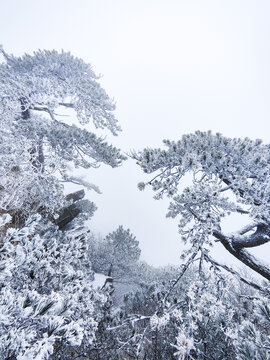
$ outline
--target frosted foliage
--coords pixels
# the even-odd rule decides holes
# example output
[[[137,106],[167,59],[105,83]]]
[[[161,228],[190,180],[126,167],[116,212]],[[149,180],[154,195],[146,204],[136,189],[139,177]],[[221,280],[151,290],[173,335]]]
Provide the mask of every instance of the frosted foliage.
[[[45,106],[52,111],[56,109],[61,103],[66,103],[76,111],[79,120],[82,124],[87,123],[91,119],[94,123],[96,127],[104,128],[106,127],[115,134],[120,129],[112,112],[115,108],[115,106],[103,89],[100,86],[97,81],[97,77],[92,70],[90,65],[86,64],[80,59],[73,57],[70,53],[53,51],[37,51],[33,56],[25,55],[22,57],[15,57],[4,52],[5,63],[1,65],[0,72],[1,76],[0,89],[2,96],[2,103],[4,108],[8,109],[13,118],[19,115],[22,110],[33,109],[36,105]]]
[[[177,350],[174,354],[177,360],[185,360],[188,355],[189,355],[191,350],[194,349],[193,340],[192,338],[188,338],[184,333],[179,333],[176,338],[176,345],[173,345]]]
[[[65,52],[59,53],[55,51],[38,51],[31,56],[15,57],[6,53],[2,49],[3,60],[0,64],[0,169],[0,214],[11,214],[14,223],[17,214],[21,219],[37,212],[53,217],[64,203],[63,194],[63,185],[59,181],[73,181],[80,182],[69,170],[78,167],[90,168],[98,166],[102,163],[115,167],[120,165],[125,158],[118,149],[108,144],[94,133],[87,130],[91,122],[96,128],[107,129],[115,135],[120,129],[112,112],[115,106],[97,82],[97,78],[89,65]],[[65,108],[69,111],[74,123],[79,125],[68,125],[64,112]],[[99,190],[94,186],[82,181],[82,185],[86,185],[90,189]]]
[[[160,317],[158,317],[155,313],[150,319],[150,325],[152,329],[158,329],[158,330],[166,326],[168,323],[170,319],[170,317],[168,313]]]
[[[30,141],[22,137],[17,137],[9,132],[0,130],[0,208],[1,213],[10,213],[13,215],[17,212],[31,213],[32,211],[45,208],[47,213],[52,215],[59,206],[64,203],[64,198],[62,192],[62,185],[55,181],[54,177],[49,171],[37,172],[31,162],[31,155],[28,150],[32,147]],[[53,159],[48,157],[47,162],[48,167],[55,167]]]
[[[171,315],[171,318],[178,322],[178,334],[176,338],[176,344],[172,344],[178,351],[174,354],[179,360],[188,358],[190,351],[195,350],[197,354],[206,351],[206,346],[202,347],[202,342],[209,343],[208,350],[210,353],[215,349],[217,357],[220,350],[222,353],[222,348],[218,348],[219,344],[223,342],[225,335],[231,327],[234,312],[231,308],[232,304],[231,299],[231,290],[225,281],[218,282],[215,275],[211,271],[206,279],[195,278],[187,290],[187,306],[184,312],[179,314],[179,310],[174,310]],[[229,348],[229,339],[226,346]]]
[[[184,239],[200,245],[211,241],[210,235],[216,230],[220,229],[222,218],[236,212],[247,213],[253,220],[266,222],[270,221],[270,149],[269,145],[263,145],[260,140],[253,141],[247,138],[243,139],[229,139],[218,134],[214,135],[209,132],[198,132],[194,134],[186,135],[178,142],[166,140],[164,144],[167,149],[146,149],[133,155],[145,173],[154,173],[154,178],[145,184],[140,183],[139,187],[142,191],[146,185],[150,185],[156,193],[155,198],[160,199],[166,194],[171,200],[167,217],[173,217],[180,216],[179,229]],[[193,180],[191,185],[179,192],[179,183],[187,173],[192,174]]]
[[[269,298],[261,298],[253,302],[253,311],[252,316],[248,319],[243,320],[239,328],[238,333],[238,337],[234,339],[234,344],[237,356],[237,360],[248,360],[257,359],[268,360],[270,356],[270,339],[269,335],[270,327],[270,313]]]
[[[164,314],[160,317],[161,321],[169,315],[170,320],[165,326],[164,336],[173,331],[174,326],[177,331],[176,339],[170,345],[178,350],[173,354],[178,360],[187,359],[203,359],[207,358],[216,359],[235,359],[240,360],[269,359],[269,341],[270,317],[269,298],[265,298],[259,293],[254,294],[252,290],[229,276],[225,276],[216,268],[196,276],[189,284],[184,296],[184,301],[178,303],[180,308],[176,308],[175,302],[167,304]],[[150,318],[150,323],[158,324],[158,317],[155,315]]]
[[[139,258],[141,250],[139,248],[139,242],[137,241],[135,236],[133,236],[129,229],[125,230],[123,226],[119,226],[115,231],[107,235],[106,239],[107,245],[109,249],[116,261],[120,263],[124,263],[125,261],[129,263],[136,262]]]
[[[46,360],[53,352],[55,343],[59,341],[74,346],[80,345],[84,342],[89,345],[93,342],[99,319],[100,310],[106,300],[105,296],[93,289],[91,283],[94,279],[87,255],[87,245],[84,234],[75,231],[68,234],[60,231],[55,227],[47,223],[43,225],[39,217],[30,220],[21,230],[9,229],[5,238],[0,252],[1,260],[1,268],[0,275],[2,287],[0,293],[0,359],[6,359],[14,355],[19,360]]]
[[[118,338],[120,349],[126,348],[123,358],[127,352],[137,354],[138,359],[152,359],[165,360],[172,359],[181,360],[204,359],[223,360],[269,360],[270,352],[269,340],[270,316],[269,297],[265,297],[265,292],[256,290],[247,283],[242,282],[237,278],[212,264],[209,266],[202,262],[199,268],[194,264],[180,277],[179,272],[183,266],[164,270],[156,269],[148,279],[148,284],[144,283],[138,290],[126,296],[125,302],[121,309],[126,311],[120,314],[118,321],[114,326],[110,325],[110,329],[116,331],[112,335],[114,340]],[[106,357],[105,351],[100,358],[117,360],[119,354]],[[177,275],[179,282],[174,281]]]
[[[92,238],[90,241],[92,245],[90,256],[93,268],[96,272],[101,272],[114,278],[122,278],[130,275],[135,265],[139,259],[141,251],[139,247],[139,242],[129,229],[125,230],[123,226],[119,226],[116,230],[109,234],[103,239],[97,241]]]

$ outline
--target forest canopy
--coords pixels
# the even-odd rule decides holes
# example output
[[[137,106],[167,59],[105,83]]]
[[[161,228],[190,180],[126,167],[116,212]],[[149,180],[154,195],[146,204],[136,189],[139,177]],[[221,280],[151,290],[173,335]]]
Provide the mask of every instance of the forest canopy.
[[[153,174],[149,181],[138,185],[140,190],[151,185],[157,200],[167,196],[170,200],[168,217],[179,218],[179,233],[188,247],[181,265],[155,268],[140,260],[139,240],[123,224],[103,238],[97,235],[86,221],[93,216],[97,206],[85,197],[85,189],[99,191],[97,186],[85,181],[74,175],[74,169],[83,168],[92,171],[102,163],[113,168],[123,165],[127,155],[94,133],[97,128],[117,135],[121,129],[114,115],[115,104],[101,87],[90,65],[66,52],[42,51],[20,57],[12,56],[1,49],[2,59],[0,66],[0,101],[1,115],[0,140],[0,360],[45,360],[68,359],[119,360],[218,359],[239,360],[270,359],[270,318],[269,291],[270,269],[245,249],[264,245],[270,241],[269,218],[270,203],[269,182],[270,147],[258,140],[233,139],[209,132],[198,132],[184,136],[178,142],[164,141],[165,149],[144,149],[130,155],[146,174]],[[216,261],[208,250],[217,241],[221,243],[224,249],[262,277],[263,281],[253,279],[250,272],[244,274]],[[223,231],[223,219],[237,213],[247,218],[247,226],[229,234]],[[77,123],[71,126],[60,113],[64,109],[69,109]],[[79,191],[66,194],[64,186],[70,182],[82,187]],[[192,175],[192,184],[181,190],[180,183],[187,173]]]

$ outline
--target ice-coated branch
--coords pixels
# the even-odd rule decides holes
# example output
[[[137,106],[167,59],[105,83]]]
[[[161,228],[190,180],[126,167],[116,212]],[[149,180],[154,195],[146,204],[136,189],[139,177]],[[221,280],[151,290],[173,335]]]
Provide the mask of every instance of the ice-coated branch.
[[[226,236],[229,240],[233,247],[238,249],[245,248],[256,247],[267,243],[270,242],[270,232],[269,225],[266,223],[258,222],[254,222],[252,223],[247,225],[238,231]],[[250,232],[255,229],[257,230],[252,233],[251,234]],[[246,235],[244,235],[248,233],[250,233],[250,234]]]
[[[263,264],[257,259],[255,257],[245,250],[238,247],[234,247],[234,243],[233,243],[231,238],[226,236],[219,231],[215,230],[212,235],[219,240],[225,248],[227,250],[234,256],[239,260],[250,268],[258,273],[265,278],[270,281],[270,268]]]
[[[88,190],[94,190],[96,193],[101,194],[101,192],[98,186],[94,184],[87,182],[89,181],[84,180],[84,178],[75,176],[67,176],[63,182],[72,183],[76,184],[77,185],[82,185]]]
[[[247,233],[248,232],[249,232],[259,225],[261,223],[256,222],[252,222],[254,223],[251,223],[245,226],[241,229],[236,232],[236,234],[241,235],[243,235]]]
[[[37,111],[44,111],[48,113],[53,121],[56,121],[56,119],[55,119],[53,111],[49,109],[50,108],[44,106],[44,107],[35,106],[31,109]]]
[[[70,108],[74,108],[74,104],[70,103],[66,103],[60,102],[59,105],[65,107]]]
[[[106,328],[107,331],[111,331],[119,329],[124,327],[128,325],[130,325],[134,326],[135,323],[139,321],[146,320],[150,320],[151,316],[137,315],[133,316],[131,316],[126,319],[121,324],[111,327]]]
[[[248,235],[244,235],[245,233],[237,235],[233,235],[233,239],[232,242],[234,247],[242,248],[255,247],[262,245],[266,243],[270,242],[270,232],[268,226],[264,224],[259,224],[261,225],[257,225],[257,230],[252,234]],[[246,233],[247,232],[251,230],[245,229]]]
[[[246,284],[265,294],[270,295],[270,291],[267,289],[262,287],[256,283],[243,277],[243,276],[236,271],[224,264],[222,264],[213,259],[208,253],[204,252],[204,258],[211,263],[216,266],[222,268],[236,277]]]
[[[198,252],[198,250],[197,250],[195,251],[194,251],[186,263],[181,265],[181,270],[178,276],[173,282],[170,288],[166,294],[162,302],[162,304],[163,306],[170,295],[174,288],[181,279],[189,267],[195,260],[195,258]]]

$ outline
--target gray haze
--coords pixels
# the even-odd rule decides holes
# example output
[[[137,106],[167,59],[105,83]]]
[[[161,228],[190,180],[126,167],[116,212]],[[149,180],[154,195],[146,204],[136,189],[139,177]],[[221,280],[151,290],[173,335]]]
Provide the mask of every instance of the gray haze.
[[[19,55],[39,49],[64,49],[92,64],[94,72],[103,74],[101,82],[106,91],[115,99],[117,106],[116,114],[123,131],[117,138],[108,135],[108,141],[128,152],[132,149],[161,146],[164,138],[177,140],[185,133],[208,129],[232,137],[262,138],[266,142],[270,141],[269,123],[270,107],[270,83],[269,79],[270,49],[269,41],[270,27],[270,1],[226,0],[200,1],[142,0],[0,0],[0,40],[6,51]],[[89,197],[100,207],[92,221],[92,228],[104,235],[113,230],[120,224],[131,230],[140,242],[143,259],[155,265],[178,263],[182,247],[177,231],[177,221],[165,219],[167,201],[154,201],[150,191],[139,192],[136,187],[138,182],[147,178],[131,160],[118,169],[102,168],[86,172],[87,179],[101,187],[102,195],[89,193]],[[240,226],[241,219],[227,225],[229,231]],[[228,255],[224,256],[222,249],[215,250],[219,258],[229,261]],[[262,254],[270,250],[267,246],[260,250]]]

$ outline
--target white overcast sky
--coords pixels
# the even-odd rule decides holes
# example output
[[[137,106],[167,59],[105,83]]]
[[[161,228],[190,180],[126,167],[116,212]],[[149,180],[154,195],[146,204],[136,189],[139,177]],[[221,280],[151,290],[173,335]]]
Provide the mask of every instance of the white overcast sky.
[[[126,151],[161,146],[164,138],[178,140],[183,134],[201,130],[211,130],[232,137],[262,138],[266,142],[270,141],[269,121],[270,115],[270,67],[270,0],[197,0],[57,0],[0,0],[0,40],[6,51],[19,55],[39,49],[64,49],[92,64],[93,70],[102,76],[101,83],[110,96],[115,99],[117,106],[116,114],[123,131],[116,139],[108,134],[107,140]],[[94,230],[105,235],[121,224],[132,231],[139,241],[142,249],[142,258],[155,265],[178,264],[182,246],[177,231],[177,222],[165,218],[167,202],[153,200],[151,191],[139,192],[136,185],[146,177],[132,161],[127,161],[119,170],[103,167],[86,173],[88,180],[100,186],[103,195],[90,193],[88,197],[95,201],[99,208],[92,222]],[[215,253],[219,259],[229,260],[220,247]],[[264,259],[268,260],[269,246],[261,249]]]

